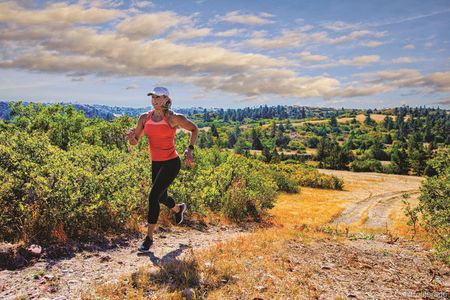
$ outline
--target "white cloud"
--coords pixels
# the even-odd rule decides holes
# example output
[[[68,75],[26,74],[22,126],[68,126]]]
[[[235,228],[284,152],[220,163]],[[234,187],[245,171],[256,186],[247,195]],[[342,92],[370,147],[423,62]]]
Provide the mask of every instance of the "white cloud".
[[[219,32],[218,32],[214,35],[221,37],[230,37],[238,35],[243,33],[245,31],[241,29],[230,29],[230,30]]]
[[[180,24],[187,24],[191,22],[190,18],[182,16],[180,16],[175,13],[170,11],[162,12],[148,14],[142,14],[125,20],[118,24],[116,28],[118,32],[130,38],[135,39],[147,38],[152,37],[161,33],[171,28]]]
[[[25,9],[12,2],[7,2],[5,3],[0,3],[0,22],[6,22],[21,25],[44,25],[50,27],[56,27],[80,24],[96,24],[108,22],[124,14],[118,10],[97,8],[95,7],[85,8],[79,5],[72,5],[61,3],[50,4],[49,6],[44,9]]]
[[[343,59],[338,61],[339,64],[342,65],[348,65],[360,67],[363,66],[376,62],[378,62],[380,59],[381,58],[377,55],[366,55],[364,56],[358,56],[351,59]]]
[[[329,40],[329,43],[334,45],[343,43],[353,41],[365,36],[381,37],[385,36],[385,32],[377,32],[366,30],[360,30],[358,31],[354,31],[347,35],[343,35]]]
[[[424,75],[416,70],[391,70],[368,74],[358,74],[358,80],[348,83],[343,83],[329,75],[311,76],[300,75],[293,70],[299,63],[285,58],[251,53],[243,53],[207,43],[186,45],[172,41],[214,34],[211,28],[196,28],[192,16],[182,16],[170,11],[147,14],[126,12],[130,18],[122,19],[127,14],[111,9],[103,9],[104,5],[113,7],[122,3],[115,1],[102,1],[97,8],[88,3],[75,5],[52,4],[39,10],[20,7],[9,2],[0,6],[10,13],[18,12],[16,16],[8,16],[0,9],[0,22],[6,23],[0,30],[0,68],[18,69],[67,74],[75,80],[86,75],[121,76],[125,77],[148,76],[166,82],[183,82],[197,85],[208,91],[223,91],[250,98],[258,98],[270,95],[293,97],[351,97],[383,93],[398,88],[411,88],[436,92],[448,91],[450,86],[450,72],[438,72]],[[252,36],[241,45],[250,45],[262,49],[292,48],[317,44],[337,44],[360,39],[367,36],[382,37],[385,33],[360,30],[343,35],[330,37],[326,31],[310,32],[311,28],[300,28],[296,30],[283,30],[279,36],[269,36],[266,31],[253,32]],[[346,65],[359,67],[380,61],[379,55],[367,55],[346,59],[341,59],[318,67]],[[267,24],[273,16],[269,14],[245,15],[237,11],[226,15],[237,22],[244,16],[250,24]],[[304,51],[298,55],[304,63],[329,61],[329,57]],[[232,29],[215,34],[219,36],[234,36],[246,31]],[[89,25],[108,22],[109,28]],[[71,13],[66,17],[65,12]],[[168,37],[161,36],[168,33]]]
[[[377,32],[365,30],[363,31],[355,31],[348,34],[335,37],[330,37],[327,32],[323,31],[313,32],[307,32],[304,30],[301,29],[297,30],[283,30],[279,36],[267,36],[266,32],[255,32],[253,37],[243,42],[243,46],[250,47],[267,49],[296,48],[306,45],[317,44],[329,44],[336,45],[357,40],[360,38],[367,36],[381,37],[386,34],[383,32]]]
[[[335,21],[337,22],[333,22],[325,23],[323,26],[324,28],[335,31],[341,31],[353,29],[356,29],[360,26],[358,25],[352,24],[340,21]]]
[[[417,59],[416,58],[404,56],[405,57],[399,57],[395,59],[392,60],[392,63],[395,64],[407,64],[412,63],[417,61]]]
[[[265,32],[247,40],[242,43],[246,47],[250,47],[268,49],[291,48],[297,48],[303,45],[307,44],[324,43],[328,40],[328,36],[325,32],[321,32],[307,33],[301,31],[289,30],[282,30],[281,36],[275,37],[270,37],[264,36]]]
[[[328,57],[323,55],[317,55],[312,54],[308,51],[304,51],[298,54],[302,60],[302,61],[309,62],[319,62],[323,61],[328,60]]]
[[[146,1],[134,0],[133,3],[133,5],[141,9],[143,8],[147,8],[155,6],[153,5],[155,4],[151,1]]]
[[[259,15],[243,14],[239,11],[232,11],[223,16],[216,16],[216,20],[220,22],[226,22],[243,24],[248,25],[262,25],[266,24],[275,23],[271,20],[267,18],[274,16],[266,13],[262,13]]]
[[[207,36],[211,34],[211,29],[207,28],[199,28],[188,27],[172,32],[168,37],[168,39],[175,40],[185,40],[190,39]]]
[[[377,41],[364,41],[366,42],[361,42],[360,45],[366,47],[371,47],[371,48],[380,46],[384,44],[385,44],[385,42]]]
[[[363,73],[354,75],[364,78],[367,84],[383,84],[388,85],[394,88],[422,88],[430,92],[446,92],[450,91],[450,72],[437,72],[424,75],[415,69],[401,69],[397,70],[387,70],[370,73]]]
[[[415,45],[411,44],[406,44],[408,45],[404,45],[403,48],[404,49],[412,50],[415,49]]]

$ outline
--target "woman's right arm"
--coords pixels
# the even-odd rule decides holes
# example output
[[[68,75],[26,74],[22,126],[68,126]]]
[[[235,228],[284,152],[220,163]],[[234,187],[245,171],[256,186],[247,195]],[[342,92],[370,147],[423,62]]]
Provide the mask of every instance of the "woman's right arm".
[[[127,135],[129,141],[131,145],[136,145],[144,132],[144,123],[146,119],[147,115],[147,113],[143,113],[139,118],[137,123],[136,128],[130,129]]]

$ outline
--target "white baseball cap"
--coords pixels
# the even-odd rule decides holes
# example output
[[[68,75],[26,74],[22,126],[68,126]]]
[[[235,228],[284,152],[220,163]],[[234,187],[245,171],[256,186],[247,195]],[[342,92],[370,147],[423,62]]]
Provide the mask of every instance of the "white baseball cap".
[[[167,88],[163,87],[155,87],[152,91],[147,94],[147,96],[155,95],[158,96],[169,96],[169,92]]]

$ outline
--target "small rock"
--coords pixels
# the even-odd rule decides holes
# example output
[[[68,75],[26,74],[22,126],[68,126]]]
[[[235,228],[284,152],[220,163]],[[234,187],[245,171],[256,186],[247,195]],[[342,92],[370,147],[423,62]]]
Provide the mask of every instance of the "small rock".
[[[75,280],[70,280],[66,283],[71,284],[75,284],[79,281]]]
[[[35,257],[40,257],[42,253],[42,247],[38,245],[32,244],[31,246],[26,249],[30,252],[30,254]]]
[[[255,286],[255,289],[259,291],[259,292],[263,292],[267,290],[267,287],[266,287],[262,285],[257,285],[259,286]]]
[[[111,257],[109,255],[105,255],[100,257],[100,262],[106,262],[111,261]]]
[[[346,297],[353,298],[357,298],[357,297],[354,293],[350,293],[346,295],[348,296]]]
[[[54,278],[54,276],[49,274],[45,275],[42,277],[47,280],[53,280]]]
[[[51,299],[54,300],[64,300],[68,299],[64,296],[58,296],[58,297]]]
[[[187,289],[184,289],[182,293],[182,297],[184,297],[188,300],[194,299],[193,298],[195,294],[194,290],[189,288],[185,288]]]

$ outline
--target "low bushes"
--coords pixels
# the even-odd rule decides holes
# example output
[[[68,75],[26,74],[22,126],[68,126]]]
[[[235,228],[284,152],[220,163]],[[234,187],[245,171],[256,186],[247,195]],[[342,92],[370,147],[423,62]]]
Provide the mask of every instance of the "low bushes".
[[[351,170],[355,172],[382,172],[383,168],[381,162],[375,159],[366,159],[364,160],[356,160],[351,163]]]
[[[285,176],[285,184],[291,188],[295,188],[295,185],[307,187],[331,189],[343,190],[343,181],[337,177],[331,175],[323,174],[316,170],[306,166],[291,164],[279,164],[277,165],[271,165],[272,170],[278,173],[287,173],[288,176]]]

